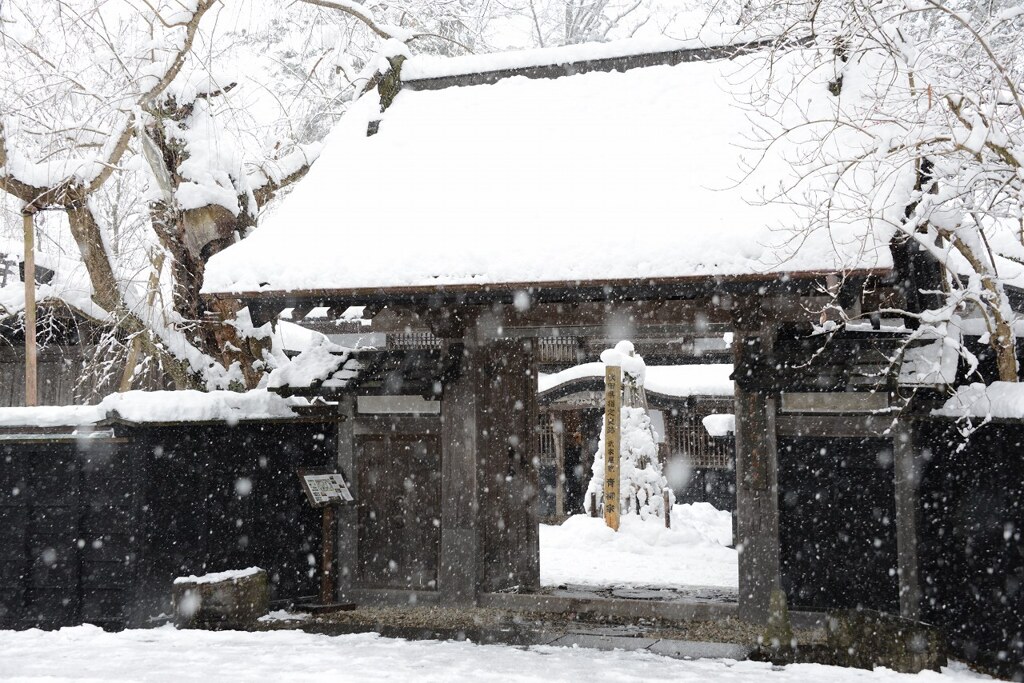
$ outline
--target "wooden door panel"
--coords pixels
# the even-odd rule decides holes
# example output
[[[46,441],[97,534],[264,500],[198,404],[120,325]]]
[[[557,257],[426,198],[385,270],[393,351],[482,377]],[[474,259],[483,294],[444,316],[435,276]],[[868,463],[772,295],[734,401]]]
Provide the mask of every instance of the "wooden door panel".
[[[440,441],[437,435],[389,434],[360,436],[357,440],[356,465],[358,480],[358,580],[363,586],[409,589],[432,589],[436,587],[437,570],[440,541],[440,451]]]
[[[403,538],[405,551],[402,578],[412,587],[423,589],[434,589],[436,585],[440,541],[441,489],[440,437],[428,435],[393,436],[396,449],[400,454],[398,459],[406,466],[402,480],[404,509],[403,513]]]

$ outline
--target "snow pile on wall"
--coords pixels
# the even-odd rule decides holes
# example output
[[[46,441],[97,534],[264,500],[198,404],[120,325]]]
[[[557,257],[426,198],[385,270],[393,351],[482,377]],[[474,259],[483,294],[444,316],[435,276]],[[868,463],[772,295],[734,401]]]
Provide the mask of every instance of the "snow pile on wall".
[[[0,426],[22,426],[43,427],[76,426],[93,424],[102,421],[106,416],[104,411],[97,405],[86,405],[82,406],[55,406],[25,407],[6,407],[0,408]]]
[[[995,382],[987,386],[981,383],[974,383],[958,388],[956,392],[941,408],[934,410],[932,415],[956,418],[1007,419],[1024,419],[1024,384],[1008,382]]]
[[[88,406],[56,406],[0,408],[0,426],[83,426],[100,422],[108,418],[119,418],[127,422],[146,423],[207,421],[225,421],[231,423],[241,420],[284,418],[296,416],[293,407],[307,404],[304,399],[282,397],[262,389],[245,392],[218,391],[204,392],[192,390],[151,392],[133,391],[109,395],[97,404]]]
[[[265,419],[295,417],[294,406],[307,404],[304,399],[283,398],[264,390],[253,390],[245,392],[219,391],[205,392],[189,390],[154,392],[134,391],[111,395],[102,400],[98,405],[108,413],[114,413],[122,419],[131,422],[225,421],[230,422],[245,419]]]
[[[672,511],[672,529],[666,529],[663,524],[645,523],[634,515],[624,516],[618,533],[607,527],[602,519],[577,514],[558,526],[540,525],[540,569],[542,586],[573,584],[632,587],[737,586],[737,550],[725,547],[731,542],[732,530],[731,513],[719,511],[707,503],[677,504]]]

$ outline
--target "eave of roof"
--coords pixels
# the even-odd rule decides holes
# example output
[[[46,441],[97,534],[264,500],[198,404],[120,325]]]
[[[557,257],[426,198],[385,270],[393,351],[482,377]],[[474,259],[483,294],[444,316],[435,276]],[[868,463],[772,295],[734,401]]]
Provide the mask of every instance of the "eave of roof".
[[[513,302],[518,293],[526,292],[533,303],[550,303],[600,301],[632,301],[706,298],[718,293],[749,294],[808,291],[822,278],[838,274],[833,271],[797,271],[752,274],[692,276],[636,280],[520,282],[515,283],[460,284],[431,286],[405,286],[382,288],[323,289],[305,290],[265,290],[209,293],[201,295],[208,301],[230,299],[279,305],[283,308],[302,305],[327,306],[381,304],[412,304],[425,303],[435,307],[452,304],[471,305]],[[892,268],[846,270],[841,275],[846,278],[884,277],[892,273]]]

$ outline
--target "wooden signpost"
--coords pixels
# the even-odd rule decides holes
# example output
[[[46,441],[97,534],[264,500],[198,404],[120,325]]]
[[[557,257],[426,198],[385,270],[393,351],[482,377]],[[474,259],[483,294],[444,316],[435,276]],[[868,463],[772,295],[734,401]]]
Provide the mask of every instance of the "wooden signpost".
[[[604,513],[606,525],[617,531],[619,527],[620,456],[621,428],[621,409],[622,393],[621,368],[617,366],[607,366],[605,377],[605,447],[604,458],[605,466],[604,489]]]
[[[342,504],[351,503],[354,499],[342,473],[324,468],[302,468],[297,471],[303,490],[311,506],[322,510],[322,551],[321,562],[320,605],[307,605],[302,607],[313,612],[322,612],[346,609],[354,609],[353,605],[334,603],[334,590],[335,582],[334,571],[335,507]]]

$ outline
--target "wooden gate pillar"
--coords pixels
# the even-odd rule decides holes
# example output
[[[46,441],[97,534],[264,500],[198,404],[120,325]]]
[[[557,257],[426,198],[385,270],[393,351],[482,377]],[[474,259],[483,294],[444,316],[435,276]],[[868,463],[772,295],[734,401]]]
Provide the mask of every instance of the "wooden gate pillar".
[[[463,353],[459,375],[445,385],[442,398],[442,436],[441,531],[440,558],[438,573],[438,589],[443,603],[448,605],[473,606],[476,602],[476,568],[478,561],[477,532],[477,515],[479,507],[477,480],[477,414],[479,398],[475,393],[476,378],[480,372],[480,355],[474,325],[467,325],[462,337]]]
[[[736,545],[739,555],[738,617],[757,623],[768,623],[772,591],[781,589],[780,566],[776,424],[776,397],[765,390],[745,390],[740,387],[750,386],[749,378],[737,376],[755,365],[746,361],[751,357],[770,352],[775,330],[768,324],[751,329],[760,316],[742,317],[748,308],[738,311],[734,332],[735,379],[736,510]]]
[[[536,340],[519,338],[505,339],[499,338],[487,341],[484,351],[485,364],[476,391],[480,401],[478,429],[480,511],[477,536],[482,564],[478,568],[478,587],[481,592],[494,592],[512,588],[535,589],[539,587],[539,496],[540,488],[537,453],[538,434]]]
[[[336,511],[335,555],[336,559],[335,575],[339,603],[346,601],[345,593],[352,588],[353,578],[357,571],[358,553],[358,505],[341,505]],[[355,397],[351,395],[344,395],[339,398],[338,412],[336,464],[345,475],[352,494],[359,501],[358,478],[356,473],[354,428],[355,410]]]

